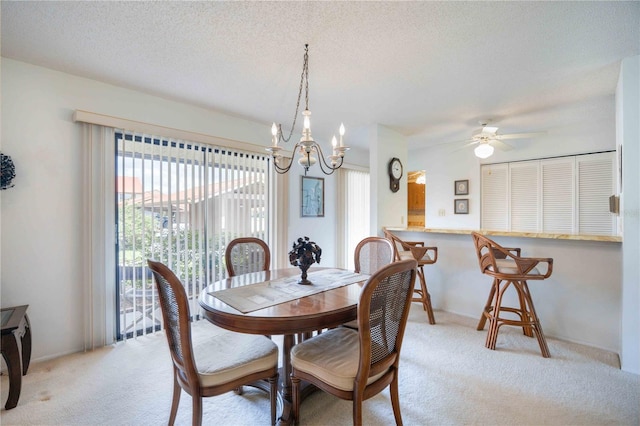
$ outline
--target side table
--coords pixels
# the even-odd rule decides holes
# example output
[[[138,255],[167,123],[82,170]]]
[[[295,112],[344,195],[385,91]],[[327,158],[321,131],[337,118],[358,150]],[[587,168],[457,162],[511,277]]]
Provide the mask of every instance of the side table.
[[[9,380],[9,392],[5,408],[8,410],[16,407],[19,399],[21,389],[22,375],[26,375],[30,363],[32,342],[31,337],[30,324],[26,312],[28,305],[17,306],[1,309],[1,353],[7,365]]]

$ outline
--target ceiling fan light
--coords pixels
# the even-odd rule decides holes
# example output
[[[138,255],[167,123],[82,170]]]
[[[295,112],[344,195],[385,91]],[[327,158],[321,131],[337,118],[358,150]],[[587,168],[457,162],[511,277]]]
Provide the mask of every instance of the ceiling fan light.
[[[494,147],[489,144],[483,143],[484,144],[479,144],[474,150],[475,155],[479,158],[484,159],[488,158],[492,155],[494,151]]]

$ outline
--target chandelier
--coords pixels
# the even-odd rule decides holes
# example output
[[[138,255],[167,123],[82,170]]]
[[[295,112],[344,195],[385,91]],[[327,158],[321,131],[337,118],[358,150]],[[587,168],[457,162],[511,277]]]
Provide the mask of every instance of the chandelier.
[[[304,118],[303,123],[302,135],[299,142],[293,147],[293,152],[299,155],[298,162],[304,169],[306,175],[310,167],[318,163],[323,173],[329,175],[342,166],[345,152],[350,148],[343,144],[343,138],[345,131],[344,124],[339,125],[339,141],[333,135],[332,142],[332,154],[325,157],[319,144],[315,142],[311,134],[310,121],[308,78],[308,44],[305,44],[305,53],[297,103],[292,126],[288,137],[283,137],[282,125],[274,122],[271,129],[272,137],[272,145],[265,149],[271,153],[275,170],[280,174],[288,173],[294,161],[293,156],[287,164],[281,152],[282,148],[279,143],[288,143],[292,136],[298,115],[303,87],[305,91],[305,108],[302,114]]]

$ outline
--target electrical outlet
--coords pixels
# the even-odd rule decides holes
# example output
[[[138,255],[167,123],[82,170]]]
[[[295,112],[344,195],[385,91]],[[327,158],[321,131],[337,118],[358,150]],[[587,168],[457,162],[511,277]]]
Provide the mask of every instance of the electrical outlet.
[[[440,209],[438,212],[439,216],[445,216],[446,214],[445,209]]]
[[[401,223],[403,226],[404,222],[404,216],[401,216]]]

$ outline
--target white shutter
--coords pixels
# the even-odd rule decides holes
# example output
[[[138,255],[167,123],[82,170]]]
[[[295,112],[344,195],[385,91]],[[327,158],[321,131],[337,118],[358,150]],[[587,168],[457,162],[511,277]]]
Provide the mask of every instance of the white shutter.
[[[576,233],[575,220],[575,191],[574,186],[575,164],[575,157],[564,158],[545,160],[541,160],[540,165],[542,185],[542,220],[541,228],[542,232],[571,234]]]
[[[496,165],[485,165],[481,166],[482,178],[482,202],[481,217],[482,223],[481,228],[487,230],[499,230],[508,231],[508,164],[498,164]]]
[[[525,162],[511,163],[509,167],[510,197],[510,231],[521,231],[538,232],[538,227],[539,185],[539,161],[529,161]]]
[[[609,196],[615,193],[615,157],[613,152],[608,152],[590,155],[579,156],[575,159],[577,163],[578,229],[579,234],[596,235],[615,235],[615,217],[609,211]]]

